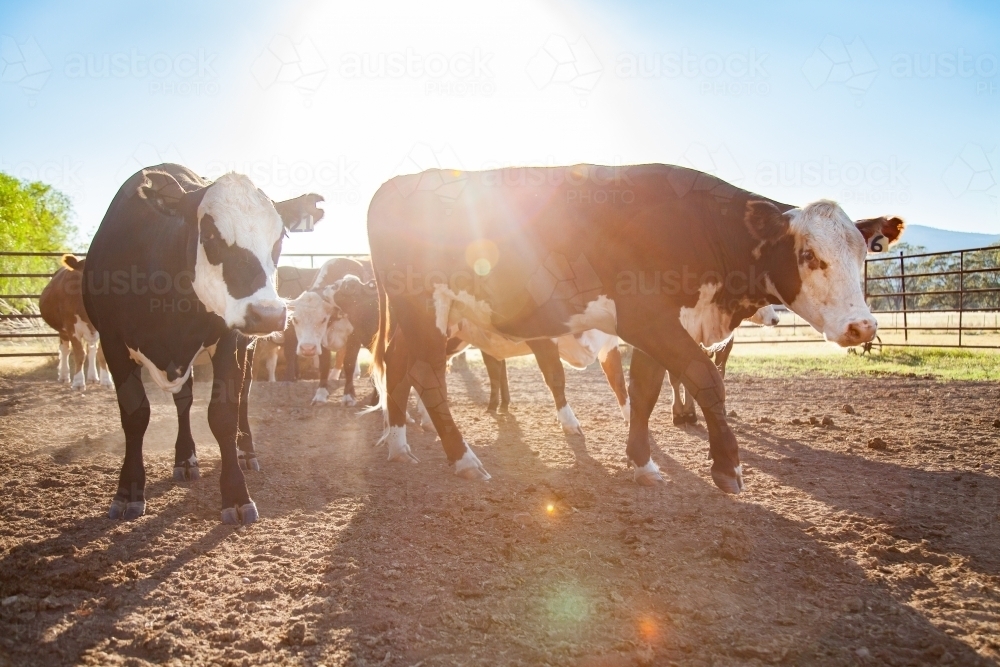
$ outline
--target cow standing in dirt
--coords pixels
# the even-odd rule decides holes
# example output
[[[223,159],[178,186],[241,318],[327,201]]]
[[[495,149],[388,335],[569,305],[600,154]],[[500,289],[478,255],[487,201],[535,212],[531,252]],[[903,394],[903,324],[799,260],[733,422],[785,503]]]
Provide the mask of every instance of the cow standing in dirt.
[[[878,328],[859,286],[867,245],[897,239],[904,225],[899,218],[880,218],[853,222],[835,202],[820,201],[798,208],[745,191],[708,174],[677,166],[655,164],[625,167],[582,166],[508,169],[479,172],[435,170],[390,179],[374,196],[368,212],[369,241],[379,289],[380,326],[374,349],[373,373],[387,414],[386,436],[392,460],[413,461],[406,437],[405,406],[410,387],[417,387],[457,474],[469,479],[489,479],[489,474],[461,435],[447,404],[444,342],[461,320],[518,341],[597,329],[634,345],[629,388],[631,414],[626,453],[640,485],[664,481],[650,454],[648,423],[667,369],[682,381],[702,409],[708,429],[712,480],[725,492],[738,493],[744,488],[738,445],[726,418],[723,378],[697,340],[724,340],[745,319],[766,304],[783,304],[840,346],[854,346],[873,339]]]
[[[88,381],[106,387],[114,386],[99,344],[99,336],[84,308],[82,293],[82,279],[85,260],[71,255],[64,255],[61,260],[62,266],[53,276],[42,292],[39,299],[39,311],[44,321],[59,334],[58,382],[69,382],[72,377],[72,388],[84,390]],[[70,362],[71,356],[75,370],[71,370]]]
[[[189,423],[194,359],[204,349],[212,356],[214,383],[207,416],[221,450],[222,522],[231,524],[256,522],[259,513],[249,494],[239,461],[257,462],[247,418],[254,336],[283,330],[287,312],[275,289],[274,275],[286,227],[308,214],[318,221],[324,213],[316,207],[319,195],[307,195],[285,202],[273,202],[245,176],[229,172],[211,183],[176,163],[143,169],[127,180],[116,194],[91,244],[84,270],[83,297],[87,313],[99,333],[116,390],[126,442],[118,488],[108,512],[111,519],[134,519],[145,513],[145,470],[142,458],[143,437],[150,418],[150,407],[140,374],[144,367],[158,386],[174,395],[179,421],[173,477],[192,480],[198,476],[198,462]]]

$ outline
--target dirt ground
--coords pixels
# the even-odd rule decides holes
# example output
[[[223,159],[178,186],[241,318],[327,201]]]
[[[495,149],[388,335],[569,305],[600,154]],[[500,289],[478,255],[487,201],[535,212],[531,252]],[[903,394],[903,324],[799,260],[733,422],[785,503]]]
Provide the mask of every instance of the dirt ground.
[[[479,485],[455,478],[434,435],[409,431],[420,465],[387,464],[385,448],[374,448],[382,418],[335,405],[309,406],[315,383],[253,384],[251,422],[264,471],[248,479],[263,519],[248,530],[222,526],[219,519],[218,450],[204,419],[209,384],[197,383],[193,422],[204,473],[200,482],[182,485],[170,481],[176,413],[168,396],[149,388],[154,415],[146,439],[148,515],[130,524],[106,519],[124,447],[113,393],[96,387],[81,395],[54,383],[55,369],[0,380],[0,665],[288,664],[315,665],[756,665],[997,664],[1000,660],[1000,429],[994,428],[1000,389],[993,383],[947,383],[912,377],[847,380],[814,377],[776,380],[732,375],[727,383],[749,489],[739,497],[725,496],[709,480],[705,429],[671,426],[667,385],[652,422],[655,458],[671,481],[655,490],[635,486],[624,460],[625,427],[599,368],[567,373],[569,397],[587,437],[564,437],[537,368],[527,363],[511,366],[512,415],[495,419],[484,412],[488,389],[481,364],[449,376],[454,415],[494,480]],[[873,437],[883,438],[885,449],[867,447]],[[828,415],[834,425],[810,424]]]

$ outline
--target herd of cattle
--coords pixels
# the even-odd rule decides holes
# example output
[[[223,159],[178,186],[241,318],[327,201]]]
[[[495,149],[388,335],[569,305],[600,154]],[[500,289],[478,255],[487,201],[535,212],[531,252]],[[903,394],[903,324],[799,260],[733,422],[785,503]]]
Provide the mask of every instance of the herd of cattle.
[[[669,370],[675,424],[694,423],[697,402],[707,423],[712,479],[726,493],[744,490],[737,442],[726,420],[723,376],[735,329],[746,319],[765,326],[778,323],[774,305],[784,305],[840,346],[858,345],[874,338],[877,326],[859,286],[865,252],[880,251],[898,239],[905,223],[895,216],[852,221],[836,203],[823,200],[798,208],[760,197],[706,174],[675,166],[519,168],[480,172],[432,170],[391,179],[375,193],[367,214],[371,262],[337,258],[313,272],[277,265],[286,228],[306,217],[323,218],[316,193],[274,203],[245,176],[229,173],[210,183],[181,165],[165,164],[141,170],[125,182],[113,199],[84,260],[68,255],[40,298],[41,315],[60,335],[58,378],[82,389],[88,382],[115,387],[126,441],[125,457],[109,516],[131,520],[145,513],[142,441],[151,413],[140,371],[173,395],[179,417],[173,477],[179,482],[200,477],[190,422],[194,360],[203,350],[211,356],[214,376],[207,420],[221,450],[222,522],[248,525],[259,518],[246,486],[244,471],[260,471],[247,414],[253,356],[262,354],[270,381],[275,381],[278,353],[284,353],[286,380],[297,380],[299,357],[318,359],[320,380],[312,403],[328,402],[330,380],[344,379],[343,405],[358,405],[354,379],[361,346],[371,347],[374,392],[362,402],[383,413],[389,460],[417,463],[406,438],[408,397],[415,392],[421,428],[436,431],[456,474],[475,481],[491,478],[450,416],[446,382],[447,360],[470,346],[480,349],[491,382],[488,410],[505,412],[510,401],[505,360],[533,353],[554,399],[558,422],[567,433],[582,434],[580,422],[566,400],[563,362],[578,369],[599,361],[629,430],[626,451],[639,485],[664,481],[650,454],[648,420]],[[634,348],[627,383],[618,346],[622,340]]]

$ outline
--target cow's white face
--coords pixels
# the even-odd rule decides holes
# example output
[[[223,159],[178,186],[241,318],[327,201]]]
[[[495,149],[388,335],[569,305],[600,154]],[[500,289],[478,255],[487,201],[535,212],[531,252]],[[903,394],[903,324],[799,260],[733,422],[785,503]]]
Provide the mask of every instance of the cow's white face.
[[[199,237],[193,287],[198,297],[208,309],[222,317],[228,326],[250,333],[267,333],[284,329],[286,312],[284,304],[278,297],[275,285],[276,264],[279,256],[284,229],[282,220],[270,199],[254,186],[247,176],[230,173],[221,177],[207,188],[197,211]]]
[[[863,268],[867,247],[864,237],[844,211],[835,202],[819,201],[800,209],[794,209],[784,214],[789,221],[788,230],[794,243],[794,255],[800,285],[793,299],[785,304],[819,331],[829,340],[846,347],[864,343],[873,339],[877,329],[877,322],[867,306],[862,289]],[[778,295],[783,301],[789,296],[780,294],[780,289]]]
[[[767,305],[757,310],[749,319],[750,322],[757,325],[770,327],[777,326],[780,320],[777,312],[772,305]]]
[[[319,353],[321,347],[325,345],[328,327],[332,316],[339,312],[335,305],[325,300],[316,292],[307,291],[296,299],[288,302],[288,306],[291,312],[291,323],[294,328],[297,339],[297,354],[303,356],[313,356]]]

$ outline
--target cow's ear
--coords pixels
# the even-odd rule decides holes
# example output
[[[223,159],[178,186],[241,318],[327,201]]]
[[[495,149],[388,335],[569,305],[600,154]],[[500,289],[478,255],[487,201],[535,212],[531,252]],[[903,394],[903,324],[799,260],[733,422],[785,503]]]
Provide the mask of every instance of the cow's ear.
[[[85,260],[78,258],[74,255],[70,254],[66,254],[61,257],[61,264],[65,267],[71,270],[79,271],[83,269],[84,263]]]
[[[324,201],[323,197],[317,194],[311,193],[280,202],[274,202],[274,206],[282,219],[284,226],[288,228],[298,225],[305,217],[312,217],[312,225],[324,217],[325,211],[317,206],[318,202]]]
[[[744,222],[752,237],[758,241],[773,242],[785,235],[789,228],[789,220],[772,202],[755,200],[747,202],[744,217]]]
[[[154,209],[166,216],[172,217],[179,216],[187,218],[193,218],[198,206],[203,198],[206,188],[201,188],[187,193],[172,175],[165,172],[149,170],[145,170],[141,173],[143,177],[135,193]]]
[[[883,217],[861,220],[855,223],[857,228],[864,237],[870,253],[880,253],[886,250],[900,238],[906,223],[899,217]]]

